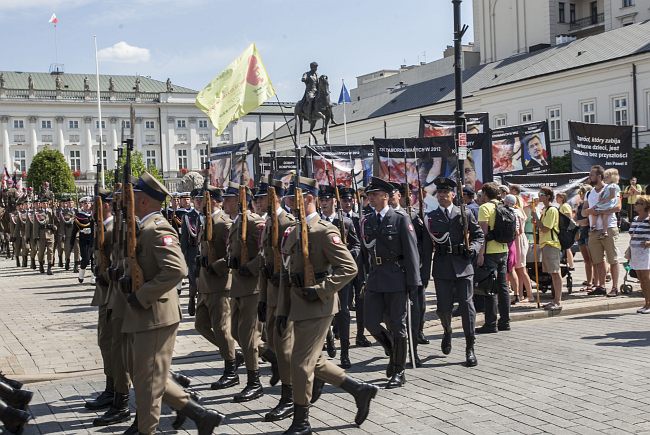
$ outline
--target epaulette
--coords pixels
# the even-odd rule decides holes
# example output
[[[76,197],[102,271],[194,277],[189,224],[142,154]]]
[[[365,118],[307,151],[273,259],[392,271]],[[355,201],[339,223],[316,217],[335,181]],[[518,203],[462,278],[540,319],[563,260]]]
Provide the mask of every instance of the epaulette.
[[[408,217],[408,215],[405,210],[401,209],[394,209],[395,213],[400,214],[400,215]]]
[[[155,225],[159,225],[166,221],[167,220],[163,217],[162,217],[155,219],[154,222]]]

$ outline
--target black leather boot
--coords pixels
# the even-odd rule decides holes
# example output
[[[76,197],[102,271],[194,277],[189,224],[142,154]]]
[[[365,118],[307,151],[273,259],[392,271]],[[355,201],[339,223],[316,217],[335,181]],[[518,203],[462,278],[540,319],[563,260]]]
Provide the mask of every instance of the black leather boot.
[[[236,364],[235,359],[231,361],[224,361],[224,370],[223,374],[220,379],[215,382],[211,384],[211,389],[215,390],[219,390],[231,387],[239,384],[239,378],[236,372]]]
[[[53,275],[52,268],[53,267],[49,264],[48,263],[47,271],[47,275]]]
[[[0,373],[0,382],[3,382],[11,387],[15,389],[21,389],[23,385],[21,382],[7,378],[1,371]]]
[[[265,422],[279,421],[289,417],[293,416],[294,410],[294,406],[292,390],[292,386],[283,384],[281,386],[281,397],[278,405],[265,415],[264,420]]]
[[[173,372],[175,371],[170,370],[170,374],[174,381],[176,382],[184,388],[188,388],[191,384],[191,379],[188,377],[178,372]]]
[[[59,258],[58,267],[61,268],[63,268],[63,260],[60,256]]]
[[[113,401],[111,407],[100,417],[93,420],[93,426],[107,426],[124,422],[130,420],[131,417],[129,407],[129,394],[124,394],[116,392],[113,395]]]
[[[331,326],[328,330],[326,337],[326,350],[329,357],[332,358],[336,357],[336,349],[334,335],[332,331]]]
[[[341,347],[340,358],[340,367],[344,369],[348,369],[352,367],[351,360],[350,362],[349,355],[349,350],[342,345]]]
[[[473,367],[478,364],[477,359],[474,352],[474,348],[475,336],[470,336],[466,338],[466,363],[467,367]]]
[[[283,434],[286,435],[307,435],[312,434],[312,430],[309,421],[309,406],[304,406],[295,404],[294,407],[294,412],[292,424],[290,426]]]
[[[430,342],[426,337],[422,330],[421,330],[418,332],[417,339],[418,344],[426,345],[430,343]]]
[[[131,426],[122,434],[125,435],[135,435],[139,434],[138,425],[138,419],[137,412]]]
[[[347,376],[340,388],[349,393],[354,397],[357,408],[357,413],[355,417],[355,423],[360,426],[366,419],[368,415],[371,401],[376,395],[379,389],[376,386],[357,381]]]
[[[28,258],[27,256],[23,256],[23,260],[22,265],[23,268],[27,268],[28,266]]]
[[[263,395],[263,388],[260,381],[259,376],[259,370],[247,370],[247,385],[240,393],[236,394],[233,398],[233,402],[237,403],[246,402],[259,398]]]
[[[25,410],[25,409],[32,399],[33,395],[33,392],[24,390],[16,389],[13,388],[9,385],[3,382],[0,382],[0,398],[8,405],[12,408],[15,408],[21,410]]]
[[[113,403],[114,394],[113,383],[113,379],[110,377],[106,377],[106,381],[105,390],[96,398],[85,402],[85,408],[91,410],[97,410],[106,408],[110,407]]]
[[[30,418],[30,414],[22,410],[16,409],[8,405],[4,401],[0,400],[0,420],[6,429],[11,433],[18,434],[22,432],[23,426],[27,423]]]
[[[320,397],[325,383],[324,381],[314,376],[314,379],[312,385],[312,394],[310,402],[312,404],[316,403]]]
[[[274,386],[278,383],[280,379],[280,375],[278,365],[277,358],[275,354],[272,350],[267,348],[261,356],[263,360],[271,364],[272,375],[270,379],[270,386]]]
[[[365,337],[365,335],[361,332],[357,334],[355,342],[357,347],[369,347],[373,344]]]
[[[199,435],[212,435],[214,428],[219,426],[225,418],[225,416],[214,410],[209,409],[200,405],[196,401],[190,400],[178,413],[194,421],[197,427]]]
[[[451,325],[452,317],[451,313],[439,313],[439,316],[444,332],[443,338],[441,344],[441,350],[444,355],[449,355],[452,349],[452,330]]]
[[[67,260],[65,262],[65,270],[68,271],[70,270],[70,262],[71,261]]]
[[[46,273],[45,272],[44,266],[42,262],[39,262],[39,272],[42,274]]]
[[[405,371],[405,367],[407,348],[406,337],[400,337],[395,340],[393,348],[393,373],[386,386],[386,389],[392,389],[402,387],[406,382]]]

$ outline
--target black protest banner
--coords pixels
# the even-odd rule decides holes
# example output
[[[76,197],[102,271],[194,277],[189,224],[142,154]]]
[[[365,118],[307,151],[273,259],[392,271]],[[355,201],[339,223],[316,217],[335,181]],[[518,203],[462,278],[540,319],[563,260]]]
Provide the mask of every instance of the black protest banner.
[[[600,165],[606,169],[613,168],[618,169],[621,179],[629,179],[632,175],[631,159],[632,141],[632,126],[622,126],[584,123],[569,121],[569,128],[572,171],[589,171],[593,165]]]
[[[260,181],[267,182],[269,173],[272,167],[274,169],[273,178],[276,179],[282,180],[286,188],[289,184],[293,175],[296,171],[296,159],[294,155],[287,151],[273,153],[260,157],[261,165],[261,172],[264,178]]]
[[[524,205],[529,205],[531,198],[537,198],[540,188],[547,187],[553,190],[556,194],[561,192],[567,194],[567,202],[572,203],[577,195],[580,186],[588,182],[588,173],[583,172],[579,173],[543,174],[539,173],[528,175],[509,175],[503,176],[502,181],[507,185],[518,185],[521,189],[521,196],[524,201]]]
[[[551,150],[547,121],[540,121],[491,130],[491,151],[493,171],[493,175],[541,173],[546,173],[550,170]]]
[[[310,170],[308,173],[313,178],[317,180],[319,184],[326,184],[331,185],[336,176],[336,185],[343,185],[347,187],[351,187],[355,184],[352,181],[352,171],[354,171],[357,185],[365,185],[372,173],[373,163],[373,145],[311,145],[306,147],[309,154]]]
[[[428,115],[420,117],[420,126],[419,137],[425,137],[454,136],[455,127],[455,119],[454,115]],[[489,131],[489,117],[487,113],[478,113],[476,114],[465,114],[468,135],[486,133]]]
[[[212,147],[210,157],[210,182],[213,186],[224,187],[227,182],[231,180],[236,182],[240,182],[252,188],[259,177],[259,139],[255,140],[226,146]]]

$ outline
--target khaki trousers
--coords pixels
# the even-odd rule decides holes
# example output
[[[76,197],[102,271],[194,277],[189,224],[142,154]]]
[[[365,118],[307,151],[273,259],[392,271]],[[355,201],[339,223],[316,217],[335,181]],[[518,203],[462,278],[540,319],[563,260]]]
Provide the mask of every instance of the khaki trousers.
[[[322,356],[322,350],[326,335],[334,315],[311,320],[293,321],[294,333],[294,344],[291,359],[291,376],[295,405],[308,406],[311,400],[314,375],[329,384],[339,387],[347,377],[345,371]]]
[[[50,236],[50,237],[45,236],[40,238],[38,244],[38,261],[43,264],[44,260],[47,255],[47,264],[53,264],[54,260],[54,238]]]
[[[31,260],[35,260],[38,254],[40,241],[38,243],[35,239],[31,239],[30,244],[30,256]]]
[[[73,261],[78,264],[80,257],[80,250],[79,245],[78,238],[75,238],[74,243],[71,242],[66,239],[65,246],[65,261],[69,263],[71,254],[72,253],[74,254]]]
[[[116,392],[123,394],[129,394],[130,379],[127,372],[126,359],[126,344],[127,334],[121,332],[123,320],[121,317],[116,317],[112,315],[113,311],[109,309],[109,321],[111,332],[110,355],[111,353],[111,373],[113,378],[114,388]]]
[[[205,338],[214,345],[218,347],[222,358],[226,361],[231,361],[235,360],[235,343],[232,334],[230,298],[224,294],[214,293],[199,293],[198,296],[195,318],[195,329]]]
[[[276,325],[276,307],[267,307],[266,327],[267,337],[267,344],[274,352],[277,358],[281,381],[283,385],[291,385],[291,355],[294,345],[293,321],[287,321],[287,327],[281,337],[279,334]]]
[[[98,344],[103,362],[104,374],[108,377],[113,377],[112,370],[112,354],[111,350],[112,334],[113,333],[110,316],[110,310],[107,309],[107,305],[100,305],[98,313],[98,321],[97,328]]]
[[[167,326],[152,330],[133,333],[128,333],[128,346],[127,351],[129,372],[131,375],[135,392],[136,411],[138,416],[138,429],[140,433],[148,435],[154,434],[159,422],[162,401],[177,411],[181,409],[189,402],[189,395],[177,384],[171,379],[169,374],[176,335],[179,323]]]
[[[255,371],[259,370],[259,361],[260,347],[262,347],[261,337],[257,313],[258,294],[241,297],[231,298],[232,316],[232,325],[233,337],[238,343],[244,353],[246,369],[250,371]]]

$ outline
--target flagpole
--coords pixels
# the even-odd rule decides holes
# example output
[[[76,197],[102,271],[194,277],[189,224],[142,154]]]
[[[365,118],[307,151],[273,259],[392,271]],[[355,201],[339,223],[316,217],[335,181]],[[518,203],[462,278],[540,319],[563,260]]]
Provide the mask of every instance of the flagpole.
[[[344,136],[345,144],[347,147],[348,143],[347,129],[346,110],[346,99],[344,94],[343,103],[343,116],[344,132]],[[342,83],[344,88],[345,88],[344,79],[342,79]]]
[[[94,47],[95,51],[96,71],[97,100],[98,115],[99,121],[99,162],[103,163],[103,143],[102,138],[103,134],[102,125],[101,98],[101,94],[99,76],[99,66],[97,46],[97,40],[96,35],[93,35]],[[103,164],[99,166],[99,173],[98,175],[101,181],[101,187],[105,189],[104,170]]]

